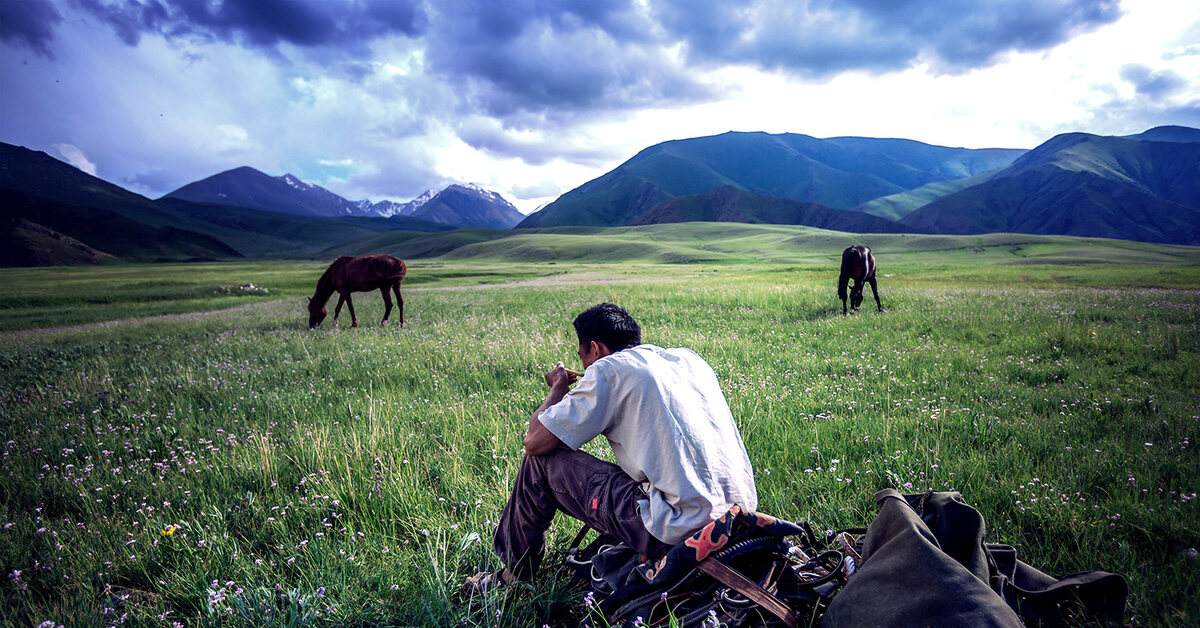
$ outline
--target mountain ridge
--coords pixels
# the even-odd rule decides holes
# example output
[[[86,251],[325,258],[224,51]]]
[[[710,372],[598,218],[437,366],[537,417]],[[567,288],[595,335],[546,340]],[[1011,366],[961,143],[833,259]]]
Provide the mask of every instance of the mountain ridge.
[[[1200,245],[1200,129],[1164,125],[1123,137],[1064,132],[1029,150],[950,148],[897,138],[836,137],[821,139],[799,134],[733,133],[665,142],[645,148],[615,169],[570,191],[526,218],[498,194],[470,184],[448,186],[436,194],[429,190],[409,202],[348,200],[288,173],[275,178],[243,165],[152,200],[86,173],[43,152],[0,142],[0,215],[11,251],[0,264],[95,263],[112,259],[171,260],[322,255],[346,243],[366,248],[392,241],[409,241],[424,255],[444,254],[459,244],[490,238],[491,230],[534,229],[549,217],[571,223],[554,229],[591,230],[613,226],[708,221],[801,225],[843,232],[971,235],[992,232],[1114,238],[1169,244]],[[474,229],[443,237],[425,234],[461,229],[465,223]],[[827,198],[839,206],[792,197]]]
[[[770,134],[763,132],[730,132],[717,135],[664,142],[645,148],[613,170],[574,189],[522,221],[517,228],[576,225],[611,226],[625,224],[640,213],[672,197],[709,192],[726,184],[760,194],[805,202],[815,202],[836,209],[849,209],[872,199],[933,182],[988,171],[1008,164],[1025,151],[1018,149],[970,149],[935,146],[907,139],[844,137],[820,139],[800,134]]]
[[[796,201],[758,194],[726,185],[707,193],[675,197],[658,204],[635,217],[627,226],[685,222],[730,222],[760,224],[791,224],[854,233],[896,233],[904,229],[893,221],[863,213],[833,209],[816,203]]]
[[[318,185],[304,181],[290,174],[273,177],[248,166],[240,166],[185,185],[165,195],[161,199],[177,199],[198,203],[217,204],[309,216],[409,217],[431,222],[459,227],[508,228],[520,222],[524,215],[497,193],[472,184],[452,184],[436,194],[428,190],[413,200],[403,203],[387,200],[373,202],[369,199],[350,201]]]
[[[1001,231],[1036,234],[1112,237],[1170,244],[1200,245],[1200,131],[1190,135],[1185,127],[1159,127],[1141,135],[1121,137],[1074,133],[1059,134],[976,184],[935,199],[899,219],[901,224],[938,233],[967,234]],[[1164,141],[1137,138],[1165,136],[1176,138]],[[1196,140],[1178,140],[1192,135]]]

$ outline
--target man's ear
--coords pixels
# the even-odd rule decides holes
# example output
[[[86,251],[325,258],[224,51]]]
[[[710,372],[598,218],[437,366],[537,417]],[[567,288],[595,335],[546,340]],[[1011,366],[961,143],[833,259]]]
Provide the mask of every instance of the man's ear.
[[[614,352],[608,348],[606,344],[594,340],[590,342],[590,347],[589,345],[590,352],[594,352],[598,358],[606,357]]]

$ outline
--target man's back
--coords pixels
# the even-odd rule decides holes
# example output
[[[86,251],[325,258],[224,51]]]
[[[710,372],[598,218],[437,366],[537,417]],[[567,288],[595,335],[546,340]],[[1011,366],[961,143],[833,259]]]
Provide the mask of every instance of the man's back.
[[[758,507],[753,472],[741,438],[713,370],[701,357],[688,349],[669,349],[643,344],[608,355],[592,364],[567,398],[540,414],[542,424],[573,450],[600,434],[605,434],[623,471],[642,485],[648,496],[639,511],[650,534],[672,545],[738,503],[750,511]]]

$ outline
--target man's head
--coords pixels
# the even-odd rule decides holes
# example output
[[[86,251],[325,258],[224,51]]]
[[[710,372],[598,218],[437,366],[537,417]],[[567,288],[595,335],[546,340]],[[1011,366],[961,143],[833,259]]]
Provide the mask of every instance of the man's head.
[[[585,367],[604,355],[635,346],[641,343],[640,327],[630,314],[619,306],[609,303],[601,303],[586,310],[577,316],[573,323],[579,340],[579,353]],[[594,348],[593,343],[600,346]]]

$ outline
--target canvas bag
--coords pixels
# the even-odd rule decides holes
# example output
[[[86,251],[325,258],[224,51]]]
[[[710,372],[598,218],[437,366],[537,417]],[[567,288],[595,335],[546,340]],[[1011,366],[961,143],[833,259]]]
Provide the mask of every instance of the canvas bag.
[[[876,494],[878,513],[867,530],[860,568],[830,604],[821,626],[1043,626],[1120,625],[1123,619],[1128,588],[1123,575],[1100,571],[1088,571],[1056,579],[1018,560],[1012,546],[984,543],[986,527],[983,517],[956,492],[931,492],[920,495],[903,495],[889,488]]]

